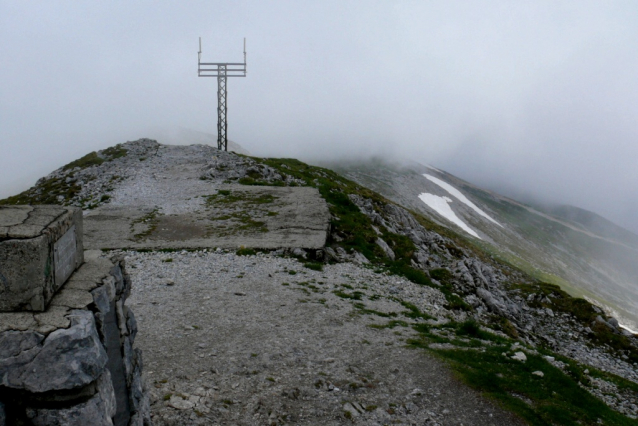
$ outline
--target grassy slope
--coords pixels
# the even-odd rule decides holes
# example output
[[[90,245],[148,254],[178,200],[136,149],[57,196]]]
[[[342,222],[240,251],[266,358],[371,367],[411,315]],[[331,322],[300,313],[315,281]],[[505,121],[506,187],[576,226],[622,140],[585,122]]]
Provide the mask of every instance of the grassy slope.
[[[0,200],[0,205],[50,204],[61,204],[58,200],[58,196],[64,197],[65,201],[71,200],[81,189],[79,185],[74,181],[67,182],[65,176],[60,177],[51,177],[38,182],[35,186],[19,194]],[[84,169],[93,166],[99,165],[127,155],[127,150],[120,144],[98,152],[92,152],[62,167],[62,170],[68,173],[72,173],[73,169]],[[105,199],[99,201],[106,201],[109,196],[104,194]],[[84,200],[88,203],[92,200]],[[83,207],[86,202],[82,202]]]
[[[498,258],[515,265],[537,279],[559,285],[575,297],[586,297],[612,309],[627,318],[638,320],[636,313],[627,303],[627,294],[623,293],[620,288],[600,284],[612,282],[630,283],[638,274],[637,252],[600,239],[593,238],[531,212],[524,208],[508,202],[498,202],[479,190],[463,188],[501,215],[507,223],[514,227],[526,243],[498,241],[499,245],[477,243]]]
[[[638,323],[638,291],[636,278],[638,274],[637,251],[599,239],[590,237],[530,211],[522,206],[471,185],[453,176],[441,171],[446,181],[450,182],[480,205],[486,206],[488,211],[496,212],[497,219],[507,224],[510,231],[504,231],[478,220],[472,224],[492,238],[496,244],[469,238],[466,244],[474,245],[504,263],[513,265],[536,279],[558,285],[575,297],[585,297],[613,311],[621,318]],[[329,165],[344,174],[356,172],[357,180],[371,186],[392,199],[399,178],[407,177],[408,181],[421,174],[415,167],[375,160],[367,162],[336,163]],[[591,231],[610,232],[601,234],[605,238],[615,239],[632,247],[638,242],[638,237],[622,235],[623,229],[591,213],[570,207],[566,220],[577,228]],[[420,207],[413,205],[420,212]]]

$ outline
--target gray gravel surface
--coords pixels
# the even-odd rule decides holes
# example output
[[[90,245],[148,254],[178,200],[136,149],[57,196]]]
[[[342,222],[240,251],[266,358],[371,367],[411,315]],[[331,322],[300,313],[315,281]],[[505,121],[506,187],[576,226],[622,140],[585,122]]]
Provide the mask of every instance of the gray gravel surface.
[[[391,424],[424,425],[512,425],[520,422],[453,378],[447,368],[423,350],[406,348],[406,339],[415,336],[409,327],[375,328],[369,326],[388,324],[388,318],[373,314],[363,314],[354,304],[384,313],[397,312],[396,320],[408,320],[400,314],[406,310],[398,301],[410,302],[434,317],[444,319],[453,315],[443,308],[444,297],[438,290],[413,284],[401,278],[380,273],[349,263],[326,265],[322,272],[309,269],[295,259],[265,254],[241,256],[225,252],[140,253],[125,251],[134,289],[128,303],[136,314],[139,325],[137,345],[144,350],[146,379],[151,389],[153,420],[158,425],[210,424],[229,425],[260,425],[283,424],[327,425],[348,424],[374,425]]]

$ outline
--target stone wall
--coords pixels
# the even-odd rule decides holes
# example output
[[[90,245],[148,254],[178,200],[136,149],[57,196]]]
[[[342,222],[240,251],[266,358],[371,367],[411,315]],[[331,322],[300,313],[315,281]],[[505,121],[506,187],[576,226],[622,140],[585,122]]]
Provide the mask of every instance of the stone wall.
[[[43,312],[0,312],[0,426],[17,425],[117,425],[151,425],[148,398],[142,379],[142,359],[140,350],[133,348],[137,329],[134,314],[124,305],[131,289],[131,282],[126,272],[123,258],[107,258],[98,251],[88,251],[84,253],[85,263],[77,270],[54,296]]]

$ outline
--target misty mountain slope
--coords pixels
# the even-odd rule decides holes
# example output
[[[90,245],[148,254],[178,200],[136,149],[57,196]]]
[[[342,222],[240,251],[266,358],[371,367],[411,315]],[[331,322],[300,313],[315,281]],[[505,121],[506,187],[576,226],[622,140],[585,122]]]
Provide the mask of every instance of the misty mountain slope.
[[[534,206],[539,210],[544,211],[556,217],[582,227],[582,229],[587,230],[598,235],[604,235],[617,241],[633,247],[638,247],[638,235],[633,233],[596,214],[577,207],[566,205],[558,206]]]
[[[569,206],[540,210],[476,186],[441,170],[414,163],[407,165],[384,163],[375,160],[369,163],[351,163],[331,164],[331,167],[350,179],[375,190],[392,200],[424,215],[436,222],[453,230],[469,242],[522,269],[539,279],[557,284],[572,294],[589,298],[619,317],[622,323],[633,329],[638,329],[638,237],[595,214]],[[476,236],[459,226],[423,201],[425,193],[430,199],[447,199],[447,206]],[[438,184],[437,179],[460,191],[472,203],[493,220],[489,220]]]
[[[155,380],[151,406],[159,424],[254,423],[251,419],[272,423],[381,425],[386,424],[516,424],[512,417],[478,395],[466,398],[467,385],[496,400],[531,424],[592,424],[627,425],[638,417],[638,337],[618,327],[618,322],[584,299],[578,299],[495,258],[495,239],[515,233],[504,212],[473,196],[465,197],[447,181],[426,179],[427,193],[413,181],[414,188],[455,206],[454,214],[478,235],[473,238],[444,226],[446,218],[411,211],[370,189],[325,168],[314,167],[294,159],[248,157],[232,153],[220,153],[210,146],[167,146],[145,138],[89,154],[39,180],[33,188],[1,201],[0,205],[50,202],[83,207],[87,219],[124,205],[151,212],[131,224],[140,240],[152,239],[154,232],[180,234],[182,223],[161,222],[160,213],[232,204],[243,188],[303,189],[319,195],[330,213],[327,238],[320,248],[285,247],[196,246],[144,251],[113,247],[130,261],[136,279],[131,300],[139,311],[140,343]],[[252,201],[233,213],[243,224],[261,228],[259,210]],[[415,172],[402,170],[372,175],[377,185],[391,187],[398,178],[410,182]],[[448,373],[451,367],[465,383],[462,388]],[[253,200],[264,207],[273,200]],[[202,190],[206,198],[194,197]]]

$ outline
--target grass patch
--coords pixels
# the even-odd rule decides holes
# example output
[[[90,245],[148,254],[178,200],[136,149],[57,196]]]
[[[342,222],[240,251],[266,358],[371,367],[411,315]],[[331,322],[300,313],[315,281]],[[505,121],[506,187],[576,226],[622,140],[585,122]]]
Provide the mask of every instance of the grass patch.
[[[112,160],[126,156],[128,152],[128,150],[124,148],[122,144],[118,144],[116,145],[108,148],[100,152],[103,156],[107,157],[108,160]]]
[[[371,309],[366,308],[365,304],[361,303],[354,303],[354,305],[353,305],[358,313],[366,315],[375,315],[386,318],[390,318],[397,317],[398,313],[392,312],[387,313]]]
[[[575,380],[539,356],[527,354],[527,362],[519,362],[501,354],[508,351],[508,346],[487,347],[484,351],[466,350],[433,350],[442,358],[448,361],[454,370],[468,385],[499,401],[505,406],[533,425],[558,424],[562,425],[597,424],[599,419],[606,425],[635,425],[635,421],[615,412],[579,386]],[[543,371],[544,377],[532,375],[532,371]]]
[[[84,169],[94,166],[98,166],[107,161],[126,155],[127,151],[121,144],[99,152],[91,152],[78,159],[71,162],[62,167],[62,171],[67,172],[64,176],[54,178],[44,179],[31,188],[23,192],[0,201],[0,205],[20,205],[47,204],[66,205],[80,192],[81,188],[76,181],[66,182],[67,177],[73,177],[73,170],[77,168]],[[111,197],[104,195],[100,201],[87,199],[82,201],[82,208],[87,208],[89,209],[97,207],[98,203],[106,201]],[[86,176],[82,179],[86,182],[91,180],[90,176]],[[116,179],[120,177],[115,177],[110,180]]]
[[[390,320],[388,323],[384,324],[372,324],[368,325],[368,327],[376,329],[390,329],[394,328],[398,326],[403,327],[407,327],[410,325],[406,322],[401,320]]]
[[[61,168],[65,171],[73,169],[77,167],[81,169],[84,169],[95,165],[99,165],[105,162],[106,160],[99,156],[97,152],[93,151],[80,158],[69,163]]]
[[[333,291],[333,293],[339,297],[346,299],[357,300],[362,300],[364,293],[357,291],[355,291],[351,293],[344,292],[340,290]]]
[[[131,230],[133,233],[135,225],[140,224],[145,224],[149,226],[146,230],[133,235],[133,239],[136,241],[139,241],[149,236],[156,230],[158,223],[159,210],[160,209],[156,208],[147,214],[131,222]]]
[[[281,181],[274,181],[270,182],[258,179],[249,176],[247,177],[240,178],[237,182],[242,185],[261,186],[285,186],[285,183]]]
[[[19,194],[0,200],[0,205],[18,205],[41,204],[52,204],[63,205],[69,200],[79,193],[81,187],[74,182],[67,183],[64,176],[59,178],[51,178],[44,181],[36,186]],[[61,202],[57,197],[62,197]]]
[[[584,389],[580,387],[579,383],[587,385],[589,381],[583,368],[573,361],[540,348],[538,355],[526,352],[527,361],[521,362],[510,358],[514,351],[511,347],[513,340],[490,333],[482,329],[473,318],[461,323],[451,322],[437,326],[422,324],[413,325],[413,329],[420,333],[420,339],[408,339],[407,344],[413,347],[426,348],[448,363],[458,376],[471,387],[498,401],[507,409],[517,414],[531,425],[560,425],[599,424],[599,420],[606,425],[630,425],[636,422],[614,411]],[[560,370],[544,359],[542,355],[551,355],[568,365],[564,371]],[[432,343],[450,343],[460,348],[456,349],[429,348]],[[534,370],[543,372],[543,377],[533,375]],[[484,343],[490,340],[491,344]]]
[[[303,266],[309,269],[317,271],[323,271],[323,265],[322,263],[314,262],[307,262],[303,264]]]
[[[257,252],[253,249],[249,248],[244,248],[242,247],[236,251],[236,255],[243,256],[256,255]]]
[[[279,198],[269,194],[262,194],[258,196],[252,196],[252,194],[248,192],[238,191],[232,192],[229,190],[219,190],[216,194],[205,196],[206,205],[210,206],[216,203],[228,204],[239,203],[250,205],[256,205],[272,203]]]
[[[403,315],[409,318],[413,319],[420,318],[425,320],[434,318],[427,314],[422,312],[414,305],[408,302],[402,301],[403,300],[398,300],[404,307],[408,309],[408,311],[403,312]]]

